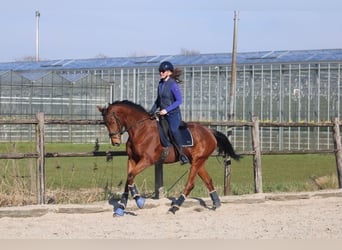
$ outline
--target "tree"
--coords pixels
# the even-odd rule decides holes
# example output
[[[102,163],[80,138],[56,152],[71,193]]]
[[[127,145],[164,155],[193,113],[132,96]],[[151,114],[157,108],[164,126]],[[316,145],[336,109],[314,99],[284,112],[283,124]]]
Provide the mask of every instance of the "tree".
[[[110,57],[102,53],[99,53],[99,54],[94,57],[97,58],[108,58]]]
[[[180,55],[199,55],[200,53],[200,51],[185,49],[186,48],[182,48],[180,52]]]
[[[24,56],[24,57],[17,59],[14,60],[17,61],[24,61],[29,62],[36,61],[36,60],[35,56]]]

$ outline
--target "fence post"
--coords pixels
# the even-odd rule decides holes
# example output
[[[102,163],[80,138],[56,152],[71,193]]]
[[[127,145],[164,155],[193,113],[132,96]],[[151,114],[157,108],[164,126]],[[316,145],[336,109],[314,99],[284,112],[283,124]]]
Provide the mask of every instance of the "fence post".
[[[339,188],[342,188],[342,149],[340,131],[339,119],[340,118],[336,117],[332,120],[333,124],[333,134],[335,150],[335,156],[337,171],[338,178]]]
[[[163,163],[158,162],[156,163],[155,164],[155,198],[157,199],[162,198],[164,197],[163,182]]]
[[[253,157],[254,176],[255,186],[255,193],[261,193],[263,192],[262,187],[262,179],[261,160],[260,140],[259,137],[259,124],[258,117],[255,116],[251,118],[253,123],[252,130],[252,144],[254,152]]]
[[[38,122],[36,126],[36,149],[38,154],[37,163],[37,191],[38,203],[41,204],[45,204],[45,151],[45,145],[44,136],[45,126],[44,121],[45,123],[45,117],[43,112],[40,112],[36,114],[36,118]]]

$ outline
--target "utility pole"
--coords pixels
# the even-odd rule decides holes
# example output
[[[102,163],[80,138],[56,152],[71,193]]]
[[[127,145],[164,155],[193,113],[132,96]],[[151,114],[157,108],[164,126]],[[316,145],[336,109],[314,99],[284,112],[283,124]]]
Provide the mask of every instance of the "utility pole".
[[[229,121],[234,121],[235,117],[234,116],[235,91],[236,79],[236,57],[237,43],[237,39],[238,19],[239,13],[238,11],[234,11],[234,25],[233,44],[232,59],[231,74],[230,95],[230,107],[229,116],[228,114]],[[226,195],[230,194],[230,190],[231,168],[231,158],[227,157],[224,162],[224,195]],[[230,141],[231,141],[232,134],[232,130],[230,127],[227,131],[227,136]]]
[[[234,26],[233,43],[232,58],[231,75],[230,94],[230,107],[229,120],[232,121],[234,120],[234,115],[235,117],[234,110],[235,96],[236,76],[236,60],[237,40],[238,20],[239,13],[238,11],[234,11]]]
[[[36,20],[36,58],[35,56],[36,61],[39,61],[39,23],[40,13],[38,10],[35,12]]]

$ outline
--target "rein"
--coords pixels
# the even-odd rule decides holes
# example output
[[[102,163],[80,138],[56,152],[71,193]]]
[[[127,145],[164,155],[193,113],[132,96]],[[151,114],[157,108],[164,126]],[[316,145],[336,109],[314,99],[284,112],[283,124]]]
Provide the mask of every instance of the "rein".
[[[148,117],[138,121],[130,126],[120,131],[119,129],[117,132],[109,133],[109,137],[111,138],[116,135],[120,134],[121,135],[128,131],[135,126],[139,125],[139,124],[151,119],[152,118]],[[116,112],[112,112],[112,116],[113,115],[115,119],[117,124],[118,124],[118,127],[122,127],[120,119],[119,119],[115,113]]]

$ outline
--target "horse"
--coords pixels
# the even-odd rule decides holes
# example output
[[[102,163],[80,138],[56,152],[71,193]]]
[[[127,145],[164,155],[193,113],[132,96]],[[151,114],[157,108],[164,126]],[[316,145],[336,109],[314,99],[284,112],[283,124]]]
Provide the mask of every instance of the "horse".
[[[167,163],[173,163],[179,161],[178,152],[174,147],[166,147],[161,144],[159,135],[158,122],[140,105],[127,100],[116,101],[103,107],[97,106],[102,115],[104,123],[108,130],[112,146],[119,146],[122,142],[122,134],[127,132],[129,136],[126,145],[126,150],[128,157],[128,166],[126,184],[120,200],[114,209],[113,216],[123,216],[126,208],[129,194],[135,199],[137,207],[142,209],[145,203],[145,198],[140,195],[134,182],[135,177],[145,169],[150,166],[158,162]],[[212,209],[214,210],[222,204],[214,187],[213,182],[206,169],[205,164],[209,156],[217,149],[219,155],[225,157],[229,156],[236,160],[240,160],[240,155],[236,154],[228,138],[222,133],[214,129],[209,128],[194,122],[186,122],[187,126],[191,132],[193,137],[193,146],[189,147],[184,147],[183,151],[189,159],[191,165],[186,185],[182,194],[177,199],[172,201],[170,211],[174,214],[179,209],[194,187],[194,182],[197,175],[202,179],[208,189],[213,205]]]

